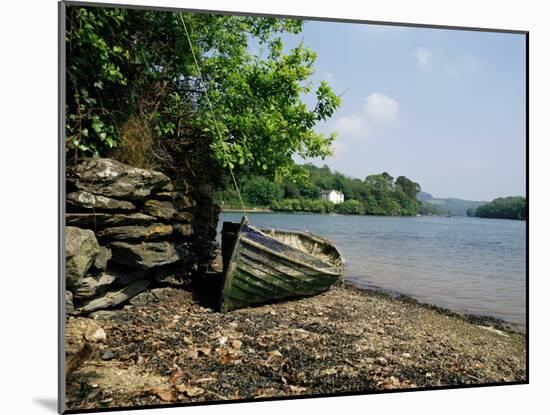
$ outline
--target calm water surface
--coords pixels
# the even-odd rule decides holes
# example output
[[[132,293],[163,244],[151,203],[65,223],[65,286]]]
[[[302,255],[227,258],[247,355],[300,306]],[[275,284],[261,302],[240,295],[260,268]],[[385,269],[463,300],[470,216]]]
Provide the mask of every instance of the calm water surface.
[[[409,295],[420,301],[445,307],[458,312],[488,315],[519,324],[525,324],[526,262],[526,222],[520,221],[458,217],[391,217],[262,213],[250,213],[249,224],[284,229],[307,230],[321,235],[333,241],[339,248],[346,260],[345,279],[362,287],[382,289]],[[221,213],[219,231],[223,221],[240,221],[241,213]]]

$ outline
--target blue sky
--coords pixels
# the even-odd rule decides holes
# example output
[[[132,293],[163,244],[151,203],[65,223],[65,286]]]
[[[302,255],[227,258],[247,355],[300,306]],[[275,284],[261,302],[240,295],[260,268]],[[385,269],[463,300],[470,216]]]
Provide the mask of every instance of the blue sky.
[[[524,35],[328,22],[307,22],[301,35],[284,37],[289,46],[301,40],[317,53],[315,81],[326,79],[338,95],[344,92],[342,106],[330,121],[317,127],[318,131],[339,132],[334,156],[323,161],[314,160],[315,165],[325,164],[352,177],[363,178],[367,175],[387,171],[395,177],[405,175],[421,184],[422,189],[438,197],[455,197],[478,200],[490,200],[500,196],[525,195],[525,39]],[[306,97],[306,101],[313,104],[312,97]]]

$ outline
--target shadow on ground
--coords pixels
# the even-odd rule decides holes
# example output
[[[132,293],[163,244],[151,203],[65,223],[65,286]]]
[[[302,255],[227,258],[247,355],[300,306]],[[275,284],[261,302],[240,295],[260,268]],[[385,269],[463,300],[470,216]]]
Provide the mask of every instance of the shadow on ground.
[[[34,402],[50,411],[54,413],[57,413],[57,399],[53,398],[36,398],[35,397]]]
[[[223,277],[222,272],[207,272],[202,275],[194,278],[191,285],[191,289],[195,301],[204,307],[211,308],[215,310],[219,310],[221,292],[223,287]]]

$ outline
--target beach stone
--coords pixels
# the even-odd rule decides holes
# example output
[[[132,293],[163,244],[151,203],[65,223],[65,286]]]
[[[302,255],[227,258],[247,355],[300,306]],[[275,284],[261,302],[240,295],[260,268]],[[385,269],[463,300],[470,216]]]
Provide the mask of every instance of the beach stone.
[[[74,298],[80,300],[96,296],[114,287],[121,287],[129,284],[144,277],[146,273],[144,270],[135,269],[131,270],[110,269],[94,276],[87,276],[82,279],[77,287],[74,288]]]
[[[146,279],[142,279],[134,282],[116,291],[109,291],[97,297],[85,301],[78,307],[77,311],[84,313],[87,313],[112,307],[121,304],[148,288],[150,281]]]
[[[66,213],[66,224],[83,228],[98,229],[106,227],[126,226],[133,225],[147,225],[152,223],[157,220],[155,217],[140,213],[123,214],[93,213]]]
[[[91,334],[90,338],[87,338],[87,340],[94,342],[105,342],[106,338],[106,334],[104,330],[101,327],[95,331]]]
[[[97,320],[113,320],[117,315],[118,314],[116,310],[99,310],[89,314],[89,317],[94,319]]]
[[[183,238],[187,238],[193,235],[193,227],[189,224],[175,224],[173,225],[172,225],[174,233],[177,237]]]
[[[159,190],[162,192],[170,192],[174,191],[174,186],[172,182],[170,182],[168,183]]]
[[[186,267],[184,268],[178,263],[162,267],[158,267],[151,271],[150,277],[154,279],[160,283],[167,284],[175,286],[182,286],[187,285],[191,282],[188,274],[195,269],[192,267]]]
[[[100,246],[100,248],[99,252],[94,261],[93,266],[95,269],[100,270],[105,270],[107,267],[108,262],[112,257],[112,253],[110,249],[104,246]]]
[[[70,169],[68,169],[69,179],[79,190],[84,190],[99,195],[130,200],[141,199],[150,196],[153,192],[163,190],[171,183],[169,178],[161,172],[133,167],[109,158],[90,158],[82,162]]]
[[[158,274],[154,273],[154,279],[158,282],[162,284],[166,284],[178,287],[188,285],[189,281],[184,279],[179,278],[176,273],[164,273]]]
[[[171,193],[174,204],[174,205],[178,211],[191,209],[195,207],[197,203],[196,202],[193,198],[188,195],[184,194],[180,192],[173,192]]]
[[[134,241],[157,240],[171,235],[173,231],[172,226],[160,223],[156,223],[146,227],[138,226],[123,226],[110,228],[106,228],[97,232],[97,236],[100,240],[109,241],[117,240],[120,241]]]
[[[117,200],[112,198],[100,195],[95,195],[92,193],[85,191],[78,191],[67,194],[66,198],[67,204],[70,207],[81,209],[92,209],[115,210],[133,210],[137,207],[129,201]]]
[[[192,215],[188,212],[178,212],[173,203],[169,201],[147,200],[144,205],[143,209],[146,213],[150,215],[166,221],[174,220],[174,221],[190,223],[192,219]]]
[[[386,358],[382,357],[377,357],[376,360],[376,362],[383,366],[387,365],[388,362]]]
[[[106,290],[112,283],[116,281],[116,277],[114,275],[106,273],[102,273],[97,276],[89,276],[82,278],[78,285],[73,289],[75,299],[80,299],[84,298],[91,297],[101,292]]]
[[[170,201],[174,202],[176,198],[176,193],[174,192],[167,192],[161,191],[163,192],[159,192],[155,193],[155,198],[159,200],[166,201]]]
[[[177,212],[175,208],[171,202],[167,201],[151,200],[147,200],[144,205],[143,209],[146,213],[158,218],[168,220],[172,219],[172,218]]]
[[[78,285],[80,281],[89,270],[100,250],[98,242],[93,231],[74,227],[66,226],[66,245],[65,249],[66,255],[66,282],[68,288],[74,287]]]
[[[142,269],[149,269],[158,266],[167,265],[183,259],[188,259],[191,255],[182,248],[176,248],[174,244],[167,242],[143,242],[140,244],[131,244],[124,242],[114,242],[108,245],[113,252],[113,261],[121,265]]]
[[[80,349],[85,341],[92,342],[92,343],[103,342],[106,340],[106,334],[102,327],[95,321],[91,319],[83,317],[76,317],[68,320],[66,327],[66,336],[75,342],[75,349]]]
[[[147,305],[153,302],[158,302],[158,298],[149,290],[140,293],[129,300],[129,304],[136,307],[143,306]]]

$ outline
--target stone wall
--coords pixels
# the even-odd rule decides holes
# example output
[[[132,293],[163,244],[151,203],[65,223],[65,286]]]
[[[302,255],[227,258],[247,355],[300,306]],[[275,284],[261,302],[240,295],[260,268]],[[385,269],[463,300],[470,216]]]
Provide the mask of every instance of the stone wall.
[[[177,186],[162,172],[137,168],[107,158],[92,158],[67,168],[66,225],[66,286],[67,312],[72,313],[86,313],[120,304],[155,284],[164,283],[181,285],[210,262],[213,256],[219,208],[212,202],[212,188],[203,183],[195,186],[191,183],[184,183]]]

